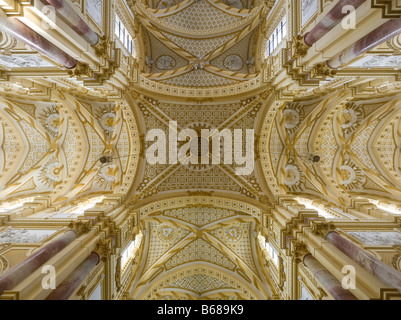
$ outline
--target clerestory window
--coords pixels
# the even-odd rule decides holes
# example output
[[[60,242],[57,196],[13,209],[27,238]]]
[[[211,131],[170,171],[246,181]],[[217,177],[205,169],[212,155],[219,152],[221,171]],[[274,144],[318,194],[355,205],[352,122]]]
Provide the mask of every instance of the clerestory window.
[[[127,29],[121,21],[117,14],[115,16],[115,34],[119,39],[124,47],[128,50],[129,53],[133,54],[134,52],[134,47],[132,38]]]
[[[284,16],[284,17],[270,36],[268,42],[266,52],[266,57],[270,56],[273,52],[279,45],[286,36],[287,35],[286,16]]]

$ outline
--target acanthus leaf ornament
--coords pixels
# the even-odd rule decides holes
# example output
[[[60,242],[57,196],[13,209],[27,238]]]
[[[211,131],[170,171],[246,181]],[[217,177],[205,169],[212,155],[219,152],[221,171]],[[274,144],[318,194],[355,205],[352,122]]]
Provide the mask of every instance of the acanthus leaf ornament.
[[[69,75],[72,77],[76,76],[77,77],[87,76],[88,77],[92,77],[92,71],[89,66],[85,63],[83,63],[78,61],[77,64],[74,69],[68,71]]]
[[[329,77],[333,77],[336,73],[337,71],[334,69],[329,68],[329,66],[324,62],[325,63],[320,63],[315,65],[312,70],[311,74],[311,78],[321,79],[325,79],[324,80]]]
[[[107,58],[108,49],[110,41],[107,37],[106,34],[99,39],[99,41],[94,47],[96,55]]]
[[[298,261],[302,261],[303,257],[308,253],[307,247],[304,242],[300,241],[292,241],[291,244],[291,255],[294,260]]]
[[[100,260],[105,262],[106,261],[109,259],[112,254],[112,242],[110,238],[107,238],[109,239],[99,241],[96,246],[95,250],[93,251],[96,252],[99,256]]]
[[[77,221],[71,221],[69,225],[69,228],[72,229],[78,233],[78,236],[80,236],[90,231],[91,230],[92,222],[90,221],[85,221],[79,220]]]
[[[297,35],[297,36],[293,38],[292,47],[292,58],[297,59],[295,58],[303,57],[306,55],[309,48],[305,43],[304,41],[304,37],[301,35]]]
[[[325,237],[327,233],[334,230],[335,228],[334,224],[331,222],[312,222],[312,233],[316,235],[321,235],[319,236]]]

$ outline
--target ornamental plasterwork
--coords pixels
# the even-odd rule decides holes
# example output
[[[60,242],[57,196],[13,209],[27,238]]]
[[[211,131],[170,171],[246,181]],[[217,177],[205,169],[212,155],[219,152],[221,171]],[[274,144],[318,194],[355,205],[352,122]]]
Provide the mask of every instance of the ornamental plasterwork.
[[[196,97],[213,96],[256,89],[261,84],[258,79],[259,73],[253,71],[255,45],[250,40],[265,12],[259,5],[250,10],[246,9],[238,9],[211,0],[209,1],[186,1],[169,6],[169,4],[163,4],[170,9],[150,9],[137,2],[133,7],[144,28],[144,34],[150,34],[145,38],[147,50],[146,59],[147,70],[141,73],[141,79],[139,85],[145,88],[154,89],[164,94],[188,94]],[[196,12],[202,12],[202,18],[187,18],[193,16]],[[220,87],[219,91],[210,91],[202,87]],[[180,16],[184,17],[183,24],[180,24]],[[231,3],[238,7],[243,6],[239,3]],[[240,85],[232,88],[227,87],[234,84]],[[186,65],[182,65],[182,59],[186,60]],[[150,43],[158,44],[150,47]],[[209,31],[209,27],[216,28]],[[232,49],[231,53],[225,54],[227,52]],[[228,23],[224,23],[227,19]]]
[[[147,224],[150,232],[146,237],[147,262],[141,262],[140,270],[141,274],[138,278],[139,293],[146,287],[153,286],[155,279],[161,279],[168,276],[168,272],[178,270],[184,270],[190,267],[197,268],[201,265],[210,266],[214,265],[225,278],[229,275],[235,274],[251,288],[264,288],[263,290],[269,290],[260,278],[260,271],[256,265],[259,258],[256,252],[252,232],[255,225],[249,215],[240,214],[232,211],[228,216],[228,211],[205,207],[181,208],[167,210],[162,213],[158,212],[148,214],[141,219]],[[174,288],[188,289],[188,281],[172,281]],[[197,211],[207,217],[211,215],[216,217],[203,222],[193,218]],[[209,291],[202,289],[201,283],[195,281],[196,285],[192,290],[200,294]],[[211,283],[215,281],[211,274],[205,274],[202,283]],[[168,291],[165,287],[160,293]]]
[[[350,231],[346,233],[356,238],[360,241],[367,246],[386,246],[401,245],[401,233],[397,232],[377,231]]]
[[[20,171],[24,175],[13,177],[9,175],[3,175],[3,188],[0,192],[2,196],[10,195],[19,196],[26,194],[51,194],[54,200],[71,200],[76,196],[80,196],[94,192],[108,192],[122,190],[128,190],[134,176],[139,153],[139,138],[133,116],[127,105],[122,104],[116,107],[115,104],[87,102],[68,96],[63,104],[32,102],[21,100],[10,100],[6,99],[2,101],[1,119],[6,120],[8,129],[4,131],[7,142],[2,145],[4,174],[12,168]],[[108,149],[111,154],[118,153],[120,160],[103,166],[99,164],[99,159]],[[73,188],[80,180],[81,188]],[[20,146],[31,148],[29,152],[26,148]]]
[[[399,184],[399,175],[391,157],[395,156],[395,137],[399,138],[393,132],[399,117],[398,104],[397,99],[389,101],[385,99],[368,101],[348,101],[343,96],[334,97],[315,103],[306,101],[287,104],[277,113],[275,125],[267,127],[271,132],[270,141],[275,141],[270,146],[270,154],[262,155],[262,162],[271,158],[272,171],[277,173],[279,185],[281,172],[282,182],[287,191],[296,192],[308,192],[314,195],[321,193],[325,194],[328,200],[349,203],[350,192],[380,193],[384,195],[389,192],[379,186],[386,185],[388,189],[395,190],[390,186]],[[309,160],[309,154],[318,154],[320,158],[319,163],[315,164]],[[267,132],[262,135],[262,153],[269,144],[266,140]],[[308,110],[314,110],[309,115]],[[313,136],[313,132],[320,132]],[[265,175],[270,172],[265,170]],[[306,107],[300,109],[301,105]]]
[[[1,51],[0,164],[0,199],[22,200],[30,195],[34,198],[0,218],[0,225],[17,222],[18,228],[2,230],[0,240],[27,243],[44,241],[52,235],[34,234],[24,224],[34,223],[53,227],[67,226],[71,220],[96,216],[99,220],[97,236],[105,233],[115,237],[117,253],[128,244],[139,229],[143,234],[143,240],[126,274],[116,262],[118,254],[109,260],[112,271],[105,279],[108,298],[161,299],[265,299],[295,296],[297,278],[290,278],[296,271],[282,251],[288,237],[304,232],[308,217],[324,220],[315,210],[306,208],[292,199],[300,194],[318,208],[357,220],[349,235],[366,245],[391,246],[400,242],[398,232],[361,231],[377,222],[373,218],[380,215],[388,228],[396,228],[400,223],[383,219],[391,216],[359,197],[384,198],[389,201],[401,199],[401,174],[399,166],[400,132],[399,71],[399,60],[392,45],[382,45],[360,59],[355,59],[332,78],[312,80],[308,76],[324,77],[325,68],[315,68],[302,60],[291,62],[292,37],[312,27],[319,12],[329,5],[329,1],[277,1],[271,12],[274,1],[228,0],[172,0],[126,1],[127,7],[113,1],[87,0],[74,3],[95,27],[110,38],[103,53],[76,46],[86,63],[70,73],[19,43],[10,43]],[[147,164],[145,150],[149,145],[145,140],[146,133],[154,128],[168,132],[169,121],[177,121],[179,129],[255,129],[255,170],[247,176],[237,176],[232,164],[194,165]],[[116,48],[113,37],[113,13],[118,14],[134,40],[135,52],[132,56]],[[265,58],[267,38],[286,15],[289,34],[272,56]],[[264,232],[280,255],[277,266],[264,256],[263,244],[255,240],[259,232]],[[210,151],[207,141],[191,141],[190,152],[199,155]],[[315,296],[305,282],[301,282],[301,298]],[[362,215],[371,214],[369,222],[353,217],[352,209]],[[107,286],[117,279],[118,294]],[[82,287],[80,292],[85,295],[93,289]],[[99,163],[100,156],[107,156],[108,163]],[[310,56],[316,55],[314,47],[307,50]],[[100,281],[99,273],[88,278]],[[344,220],[337,226],[343,228],[349,221]],[[6,268],[7,261],[2,259],[0,268]],[[61,39],[74,38],[69,33]]]
[[[246,176],[235,175],[235,164],[224,164],[222,159],[220,164],[212,165],[195,165],[171,164],[145,165],[143,178],[137,192],[139,198],[145,198],[153,195],[166,193],[172,190],[218,190],[245,195],[252,198],[258,198],[262,192],[255,172]],[[215,104],[208,104],[202,109],[190,105],[170,104],[150,98],[140,98],[137,103],[143,115],[147,129],[161,129],[167,133],[169,122],[175,119],[179,128],[190,128],[199,132],[203,129],[215,128],[219,130],[224,128],[235,129],[252,129],[259,111],[262,106],[261,97],[254,99],[246,99],[234,104],[218,104],[218,109]],[[192,122],[191,119],[198,120],[201,115],[203,122]],[[206,120],[210,119],[211,123]]]
[[[207,1],[193,1],[193,3],[173,15],[159,18],[162,22],[167,24],[178,30],[186,30],[191,32],[204,31],[213,31],[213,29],[220,29],[239,22],[241,17],[229,15],[218,9]],[[200,12],[204,13],[204,18],[200,19],[192,20],[193,17]]]
[[[36,229],[38,230],[28,229],[18,229],[8,228],[5,230],[0,232],[0,243],[39,243],[43,241],[58,230],[44,230]]]
[[[0,64],[8,68],[33,68],[50,67],[54,67],[55,65],[37,55],[33,54],[22,54],[18,55],[0,55]]]
[[[372,55],[368,55],[348,65],[348,67],[365,68],[369,68],[367,69],[374,68],[399,68],[401,63],[401,56],[386,56]]]
[[[263,295],[259,292],[231,274],[227,274],[218,269],[212,268],[208,266],[199,266],[197,267],[188,267],[184,269],[170,273],[165,277],[157,280],[156,283],[143,293],[135,296],[141,299],[155,299],[159,300],[160,298],[171,299],[183,298],[186,299],[226,299],[229,297],[235,297],[235,299],[251,299],[249,300],[259,299]],[[180,288],[184,287],[192,289],[183,294],[176,293],[176,290],[170,290],[170,283],[174,283],[177,289],[179,284]],[[223,290],[228,293],[218,292],[210,289],[215,288],[217,284],[230,290]],[[200,284],[198,279],[204,280]],[[196,294],[195,290],[201,292]]]
[[[164,200],[155,201],[150,204],[144,205],[136,209],[139,213],[140,219],[148,215],[162,210],[180,208],[184,205],[192,207],[201,206],[211,207],[233,210],[238,211],[242,213],[247,215],[251,215],[260,220],[261,213],[261,209],[256,206],[249,203],[234,199],[220,197],[193,195],[194,196],[178,197],[169,197]],[[192,223],[196,225],[195,221]]]

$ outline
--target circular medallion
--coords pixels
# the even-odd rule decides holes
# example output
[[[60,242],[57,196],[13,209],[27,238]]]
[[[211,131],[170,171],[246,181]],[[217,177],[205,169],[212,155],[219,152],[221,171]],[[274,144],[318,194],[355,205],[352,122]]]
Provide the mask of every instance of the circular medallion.
[[[353,125],[357,120],[357,116],[354,110],[352,109],[343,109],[341,113],[341,118],[340,116],[341,123],[341,127],[344,129],[348,128],[353,126]]]
[[[292,109],[285,109],[283,111],[284,127],[287,129],[291,129],[295,127],[299,122],[299,116],[298,112]]]
[[[175,239],[177,235],[177,231],[176,228],[171,225],[167,223],[163,223],[158,227],[157,231],[157,235],[160,241],[165,242],[171,242]]]
[[[288,164],[287,166],[286,164],[285,171],[284,184],[288,186],[292,186],[298,183],[300,179],[300,175],[297,167],[293,165]]]
[[[101,116],[99,121],[102,128],[106,131],[110,133],[113,131],[113,128],[116,115],[114,113],[110,112],[106,112]]]
[[[243,62],[240,56],[236,55],[228,55],[224,60],[223,64],[226,69],[232,70],[236,71],[241,69],[243,65]]]
[[[46,119],[46,123],[49,130],[53,132],[51,133],[58,134],[59,130],[59,128],[60,116],[58,112],[57,113],[53,113],[48,115]]]
[[[107,165],[109,166],[105,166],[100,169],[100,174],[104,180],[108,182],[112,182],[115,180],[114,171],[114,165]]]
[[[41,182],[51,187],[54,187],[59,180],[60,178],[61,167],[59,162],[54,158],[52,158],[42,166],[39,172],[39,173],[38,177]]]
[[[354,170],[351,166],[347,165],[342,165],[340,168],[341,179],[342,178],[341,184],[346,186],[352,183],[356,180],[356,174]]]
[[[234,226],[229,226],[224,229],[224,236],[227,241],[232,242],[238,242],[242,237],[243,231],[241,226],[237,225],[232,225]]]
[[[54,138],[58,135],[59,131],[60,121],[60,115],[56,107],[52,106],[53,107],[47,107],[42,110],[38,116],[39,121],[50,135]]]
[[[157,68],[161,70],[166,70],[174,68],[176,66],[176,62],[175,59],[170,56],[166,55],[162,55],[164,56],[161,56],[157,59],[156,64]]]

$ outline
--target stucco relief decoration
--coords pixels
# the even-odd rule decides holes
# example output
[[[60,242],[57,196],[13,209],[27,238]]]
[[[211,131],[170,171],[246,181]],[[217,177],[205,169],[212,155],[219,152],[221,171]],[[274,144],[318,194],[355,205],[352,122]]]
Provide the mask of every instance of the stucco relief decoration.
[[[8,260],[4,257],[1,254],[0,256],[0,273],[3,272],[8,268],[9,264]]]
[[[160,224],[157,230],[157,235],[160,241],[167,243],[173,242],[172,241],[176,238],[178,233],[176,228],[170,224],[166,223]]]
[[[57,137],[57,136],[59,132],[60,119],[60,115],[58,111],[55,106],[51,107],[47,107],[42,110],[38,117],[39,122],[41,123],[46,130],[53,138]]]
[[[116,116],[114,113],[110,112],[106,112],[100,117],[99,121],[101,125],[104,130],[110,133],[113,131],[114,121]]]
[[[30,68],[51,67],[55,65],[51,63],[36,55],[28,54],[22,54],[20,55],[15,55],[11,56],[5,55],[0,55],[0,64],[10,68]]]
[[[342,183],[345,187],[346,186],[352,183],[356,180],[356,174],[354,170],[351,166],[347,165],[343,165],[340,167],[341,177],[342,178],[341,185]]]
[[[296,110],[290,109],[283,110],[284,127],[287,129],[291,129],[295,127],[296,127],[299,122],[299,114]]]
[[[348,234],[356,238],[360,241],[367,245],[372,246],[378,246],[383,245],[388,246],[397,245],[401,245],[401,233],[397,232],[377,231],[349,231]]]
[[[399,68],[401,65],[401,56],[392,56],[370,55],[364,57],[357,61],[349,65],[350,67],[363,68]]]
[[[356,116],[355,110],[351,109],[343,109],[341,113],[340,122],[341,120],[341,125],[342,129],[346,129],[352,127],[355,123],[357,119],[357,114]]]
[[[176,62],[175,59],[170,56],[166,55],[162,55],[164,56],[161,56],[157,59],[156,64],[157,68],[161,70],[168,70],[173,68],[176,66]]]
[[[243,232],[242,227],[238,225],[231,225],[233,226],[228,226],[224,228],[224,237],[227,241],[235,243],[242,239]]]
[[[115,166],[113,165],[107,165],[105,166],[104,166],[99,169],[99,173],[95,180],[98,184],[107,189],[111,188],[113,185],[116,179],[114,174]]]
[[[9,226],[6,230],[0,233],[0,243],[38,243],[43,241],[52,234],[56,232],[56,230],[37,230],[17,229],[13,229]]]
[[[342,179],[338,182],[349,190],[356,190],[360,188],[366,180],[366,178],[362,170],[357,166],[349,159],[348,159],[339,167],[340,179]]]
[[[53,187],[56,185],[60,178],[61,166],[59,162],[54,158],[50,158],[43,166],[40,170],[39,173],[39,180],[48,186]]]
[[[164,9],[170,7],[179,3],[180,2],[182,1],[178,0],[163,0],[158,2],[157,7],[159,9]]]
[[[287,164],[285,168],[285,171],[284,184],[288,186],[293,186],[299,183],[300,179],[300,174],[297,167],[293,165],[289,164]]]
[[[243,66],[243,62],[240,56],[233,54],[235,55],[230,55],[225,58],[223,63],[224,67],[230,70],[236,71],[241,69]]]

